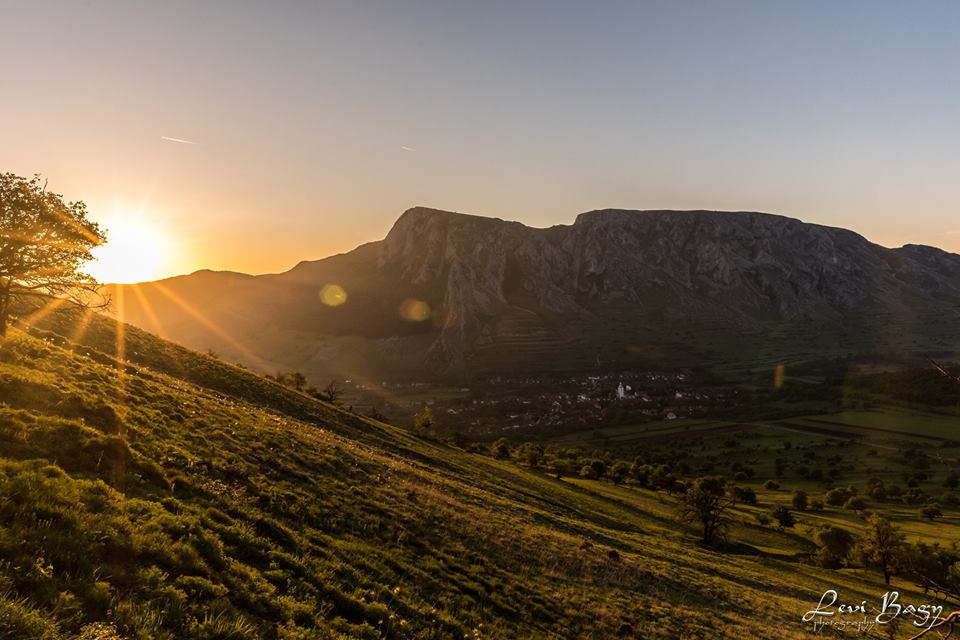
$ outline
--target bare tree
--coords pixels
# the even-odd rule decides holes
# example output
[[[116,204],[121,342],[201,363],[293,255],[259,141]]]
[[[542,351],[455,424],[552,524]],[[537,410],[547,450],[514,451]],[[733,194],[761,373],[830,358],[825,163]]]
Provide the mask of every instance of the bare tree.
[[[93,277],[83,272],[84,264],[92,259],[91,250],[106,241],[106,235],[97,224],[87,218],[87,209],[83,202],[66,203],[60,195],[48,192],[38,176],[28,179],[9,173],[0,174],[0,338],[6,335],[12,303],[23,298],[61,298],[83,307],[106,307],[107,301],[99,296],[99,286]]]
[[[338,404],[343,394],[342,389],[338,387],[335,379],[332,379],[324,388],[322,392],[322,396],[326,401],[334,404]]]

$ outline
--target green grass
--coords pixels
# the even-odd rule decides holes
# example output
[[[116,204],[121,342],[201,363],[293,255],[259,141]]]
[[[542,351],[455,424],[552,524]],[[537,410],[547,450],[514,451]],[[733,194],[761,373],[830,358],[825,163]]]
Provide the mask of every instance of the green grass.
[[[808,638],[800,619],[826,588],[841,588],[849,599],[876,598],[886,590],[877,574],[858,570],[828,571],[799,562],[810,546],[801,533],[755,526],[752,508],[740,508],[732,541],[740,551],[724,553],[697,546],[695,532],[674,521],[675,499],[662,493],[586,480],[558,480],[513,464],[412,437],[407,432],[332,407],[204,355],[193,353],[128,326],[119,357],[115,324],[98,318],[82,333],[76,314],[53,313],[27,333],[15,329],[0,348],[0,637],[14,640],[95,638],[166,639],[465,638]],[[664,433],[717,425],[680,421],[610,430],[609,437],[636,447],[635,436],[649,436],[665,447]],[[741,436],[762,449],[821,437],[759,427]],[[931,527],[903,518],[911,536],[954,537],[956,513]],[[788,492],[761,492],[762,504],[787,499]],[[827,512],[813,517],[850,519],[846,514]],[[924,601],[905,581],[896,587]],[[724,446],[705,438],[704,453]]]

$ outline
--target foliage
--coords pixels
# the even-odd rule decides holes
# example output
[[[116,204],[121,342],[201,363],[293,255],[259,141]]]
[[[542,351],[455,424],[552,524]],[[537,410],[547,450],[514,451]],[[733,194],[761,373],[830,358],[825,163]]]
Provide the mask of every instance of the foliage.
[[[732,509],[735,504],[735,500],[728,488],[726,481],[719,477],[702,477],[693,481],[682,497],[678,507],[678,516],[682,521],[697,523],[702,527],[702,544],[710,544],[718,538],[723,538],[732,521]]]
[[[97,289],[95,279],[81,271],[86,263],[93,258],[90,250],[106,242],[106,236],[96,223],[88,219],[86,206],[81,202],[66,203],[59,194],[48,192],[38,176],[28,179],[9,173],[0,174],[0,338],[6,335],[10,308],[14,302],[25,297],[61,297],[82,305],[90,304]]]
[[[892,576],[904,566],[906,555],[906,548],[904,536],[888,519],[874,513],[868,518],[865,530],[858,540],[854,552],[864,565],[879,569],[883,575],[885,583],[889,585]]]

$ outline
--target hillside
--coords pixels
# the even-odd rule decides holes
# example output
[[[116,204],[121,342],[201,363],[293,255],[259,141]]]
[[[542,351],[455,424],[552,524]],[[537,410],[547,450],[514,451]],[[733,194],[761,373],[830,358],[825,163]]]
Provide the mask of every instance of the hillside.
[[[762,546],[796,551],[764,552],[748,545],[735,556],[697,547],[694,532],[674,523],[667,494],[588,481],[563,481],[501,461],[413,437],[396,428],[347,413],[208,356],[191,352],[130,327],[61,310],[29,315],[0,347],[0,622],[0,636],[17,640],[72,638],[200,639],[249,638],[679,638],[801,637],[808,632],[798,620],[827,586],[838,587],[856,601],[884,592],[876,574],[859,571],[831,572],[798,563],[795,556],[808,544],[793,534],[764,530]]]
[[[158,282],[113,288],[116,313],[131,323],[198,350],[210,349],[259,370],[298,369],[317,381],[334,376],[372,380],[441,378],[462,380],[509,371],[584,371],[597,367],[710,366],[738,376],[756,369],[768,372],[768,363],[812,361],[824,356],[869,354],[908,360],[927,350],[950,356],[960,351],[954,327],[960,311],[960,256],[927,247],[883,248],[852,232],[767,214],[694,211],[597,211],[579,215],[573,224],[537,230],[516,222],[417,208],[404,212],[385,239],[327,259],[301,263],[286,273],[253,277],[230,273],[203,272]],[[336,285],[345,297],[324,301],[322,293],[327,285]]]

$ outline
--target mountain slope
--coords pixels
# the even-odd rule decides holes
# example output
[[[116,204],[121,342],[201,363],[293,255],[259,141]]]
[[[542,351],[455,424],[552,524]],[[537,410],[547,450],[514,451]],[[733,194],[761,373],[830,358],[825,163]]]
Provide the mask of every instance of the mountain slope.
[[[160,282],[116,288],[117,312],[135,324],[197,349],[211,348],[257,369],[298,368],[316,379],[335,374],[372,379],[434,375],[460,378],[509,370],[585,370],[601,362],[606,366],[680,365],[801,359],[848,353],[912,355],[924,351],[956,351],[960,345],[951,325],[960,319],[960,256],[928,247],[882,248],[854,233],[767,214],[745,213],[604,210],[581,214],[572,225],[537,230],[514,222],[419,208],[404,212],[385,239],[324,260],[302,263],[284,274],[251,277],[205,272]],[[340,285],[347,295],[345,304],[326,306],[319,292],[328,284]]]
[[[337,409],[216,360],[106,320],[60,311],[32,319],[28,334],[16,329],[0,346],[0,634],[10,639],[106,638],[168,639],[261,638],[420,638],[801,637],[799,618],[828,583],[851,594],[882,590],[869,576],[832,573],[763,554],[732,557],[696,547],[693,534],[660,513],[664,497],[637,489],[643,507],[506,463],[413,438],[400,430]]]

